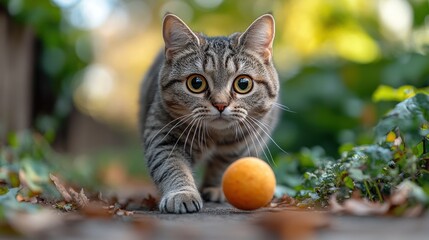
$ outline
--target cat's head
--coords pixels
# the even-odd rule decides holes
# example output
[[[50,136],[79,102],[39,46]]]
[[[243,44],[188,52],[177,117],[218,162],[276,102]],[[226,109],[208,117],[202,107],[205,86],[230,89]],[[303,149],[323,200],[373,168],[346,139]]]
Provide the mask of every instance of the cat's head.
[[[163,23],[163,34],[165,45],[165,61],[161,71],[160,82],[161,95],[164,105],[174,117],[189,115],[191,121],[203,120],[206,125],[218,130],[232,127],[236,124],[250,118],[260,119],[270,111],[277,100],[279,88],[278,76],[272,62],[272,46],[275,33],[274,18],[269,14],[265,14],[254,21],[244,33],[235,33],[227,37],[209,37],[194,32],[179,18],[172,14],[166,14]]]

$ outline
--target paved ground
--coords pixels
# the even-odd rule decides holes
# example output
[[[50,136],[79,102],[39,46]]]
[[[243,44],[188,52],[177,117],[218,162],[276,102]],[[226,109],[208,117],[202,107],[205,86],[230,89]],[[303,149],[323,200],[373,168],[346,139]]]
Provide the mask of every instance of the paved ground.
[[[276,236],[271,236],[264,232],[260,226],[254,220],[272,213],[263,209],[253,212],[249,212],[237,210],[228,205],[212,204],[207,204],[202,212],[197,214],[176,215],[170,214],[160,214],[157,212],[138,212],[137,216],[142,215],[157,219],[167,226],[176,226],[180,225],[188,227],[190,231],[200,238],[209,239],[276,239]],[[315,232],[314,239],[346,239],[350,240],[357,239],[361,240],[368,239],[376,239],[380,240],[387,239],[391,240],[400,239],[429,239],[429,215],[419,218],[407,218],[373,217],[340,216],[327,215],[327,220],[330,225]],[[293,221],[293,219],[288,218],[284,221]],[[283,223],[285,226],[289,223]]]
[[[179,215],[171,214],[161,214],[156,211],[137,211],[133,216],[115,221],[106,219],[80,220],[71,221],[67,225],[45,233],[41,238],[46,239],[119,239],[123,240],[132,239],[242,239],[250,240],[255,239],[282,239],[278,234],[284,230],[291,232],[306,229],[299,222],[307,222],[307,220],[299,219],[290,214],[288,218],[284,218],[275,221],[280,224],[275,231],[265,231],[258,219],[263,219],[272,214],[282,214],[271,209],[265,209],[249,212],[237,210],[228,205],[214,204],[206,204],[204,208],[200,213]],[[314,236],[308,234],[314,239],[325,239],[329,240],[344,239],[356,239],[363,240],[368,239],[387,240],[405,239],[409,240],[418,239],[429,239],[429,216],[418,218],[361,217],[349,216],[334,216],[327,214],[324,221],[329,222],[329,226],[316,231]],[[314,223],[314,218],[310,216],[308,221]],[[292,236],[288,239],[297,239]],[[292,213],[297,211],[288,210]]]

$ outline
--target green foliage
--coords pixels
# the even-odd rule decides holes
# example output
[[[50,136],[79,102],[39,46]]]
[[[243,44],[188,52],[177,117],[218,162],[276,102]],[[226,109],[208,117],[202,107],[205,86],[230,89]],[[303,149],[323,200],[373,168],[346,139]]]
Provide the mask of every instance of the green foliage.
[[[72,96],[77,80],[76,76],[92,58],[83,59],[78,53],[76,46],[79,41],[85,45],[90,46],[89,42],[88,33],[77,29],[64,20],[66,13],[60,8],[54,4],[49,0],[39,0],[35,1],[21,0],[0,0],[0,8],[4,7],[15,23],[21,25],[29,26],[35,34],[36,40],[36,78],[42,78],[44,83],[49,85],[44,87],[45,92],[47,88],[51,89],[54,95],[54,102],[52,108],[44,109],[37,117],[35,124],[37,129],[42,132],[49,141],[53,141],[62,122],[70,113],[73,107]],[[91,56],[91,47],[87,47],[85,55]]]
[[[32,197],[37,197],[49,203],[56,202],[60,199],[60,195],[50,179],[50,174],[58,175],[59,177],[72,186],[78,186],[78,189],[83,188],[90,193],[102,191],[106,185],[103,178],[107,166],[114,164],[118,165],[120,160],[121,166],[129,166],[123,171],[128,171],[131,175],[144,174],[144,163],[136,152],[141,150],[137,147],[131,151],[128,148],[125,154],[132,155],[123,157],[124,153],[110,151],[98,156],[93,156],[89,158],[82,157],[73,159],[57,153],[43,135],[28,131],[17,134],[10,134],[6,145],[0,145],[0,219],[8,209],[11,211],[20,210],[13,208],[8,208],[2,209],[2,206],[7,206],[8,204],[17,205],[20,203],[16,200],[17,193],[22,201],[31,201]],[[23,210],[27,208],[28,204],[23,204]]]
[[[414,53],[403,52],[394,58],[386,56],[376,62],[369,64],[358,64],[347,62],[331,62],[323,63],[317,62],[304,66],[294,75],[283,79],[281,93],[281,102],[296,113],[284,112],[278,130],[274,135],[280,146],[291,152],[297,152],[303,147],[322,146],[328,155],[334,156],[341,145],[351,143],[355,145],[371,144],[373,132],[372,128],[381,117],[394,106],[396,101],[401,101],[412,94],[406,95],[402,90],[413,89],[415,94],[425,92],[429,83],[429,57]],[[389,86],[390,92],[385,88],[378,86]],[[374,103],[373,99],[380,100]],[[407,85],[412,87],[402,87]]]
[[[19,190],[19,188],[11,188],[6,192],[2,194],[0,194],[0,221],[5,219],[5,213],[8,211],[28,211],[26,212],[36,211],[39,207],[35,205],[28,203],[24,203],[17,201],[16,196]]]
[[[384,85],[380,85],[376,90],[373,95],[373,100],[374,102],[383,101],[402,101],[409,98],[414,96],[418,93],[420,93],[429,94],[429,88],[417,89],[413,86],[409,85],[402,86],[397,89],[395,89],[389,86]]]
[[[2,184],[3,189],[9,189],[18,188],[21,195],[25,198],[30,198],[39,194],[48,194],[52,197],[59,197],[49,179],[49,172],[54,169],[53,158],[53,153],[49,144],[41,135],[34,135],[28,132],[25,132],[21,134],[11,134],[9,137],[8,145],[0,147],[0,181]]]
[[[346,146],[340,158],[336,160],[326,157],[320,149],[316,148],[312,150],[305,149],[295,156],[288,156],[280,160],[280,169],[285,166],[289,173],[282,174],[286,178],[299,175],[303,169],[307,169],[300,181],[289,182],[279,178],[280,183],[287,186],[288,193],[304,199],[309,199],[325,207],[330,197],[335,193],[340,200],[350,198],[353,192],[358,191],[364,196],[371,200],[382,201],[391,194],[400,184],[407,184],[412,190],[410,194],[411,201],[429,204],[429,187],[428,162],[429,156],[428,149],[429,95],[418,94],[400,103],[381,120],[375,129],[377,141],[373,144],[352,147]],[[295,162],[298,166],[294,168],[290,165]],[[308,166],[300,170],[299,166]]]
[[[406,100],[400,103],[383,119],[379,123],[374,130],[379,141],[390,131],[394,130],[397,128],[402,132],[404,140],[409,146],[409,147],[416,146],[418,142],[420,142],[422,137],[426,137],[429,132],[427,128],[428,128],[427,123],[429,120],[429,95],[423,94],[419,94],[414,97]]]

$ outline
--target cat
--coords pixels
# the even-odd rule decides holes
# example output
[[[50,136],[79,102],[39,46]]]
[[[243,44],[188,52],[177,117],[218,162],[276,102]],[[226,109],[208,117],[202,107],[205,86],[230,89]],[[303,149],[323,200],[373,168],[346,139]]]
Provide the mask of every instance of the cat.
[[[189,213],[201,211],[203,204],[203,200],[215,202],[226,201],[220,185],[224,170],[234,161],[245,156],[257,156],[264,148],[271,132],[278,120],[278,110],[275,106],[278,98],[279,88],[278,75],[272,60],[272,48],[275,32],[275,21],[271,14],[262,15],[253,22],[244,33],[235,33],[226,37],[208,37],[200,33],[193,32],[180,18],[173,14],[168,14],[164,16],[162,32],[165,45],[165,49],[158,55],[143,81],[140,94],[140,125],[145,157],[151,177],[162,195],[159,204],[159,211],[166,213]],[[207,164],[200,195],[193,176],[192,166],[200,161]]]

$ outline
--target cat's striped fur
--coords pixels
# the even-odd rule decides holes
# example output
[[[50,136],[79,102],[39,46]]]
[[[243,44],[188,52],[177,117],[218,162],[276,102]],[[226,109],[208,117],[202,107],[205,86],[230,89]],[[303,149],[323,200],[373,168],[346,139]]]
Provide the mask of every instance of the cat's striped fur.
[[[163,30],[165,50],[160,53],[144,80],[141,91],[141,108],[140,113],[141,135],[144,144],[145,156],[150,174],[162,195],[159,208],[162,212],[177,213],[197,212],[202,208],[203,202],[194,180],[191,167],[197,162],[205,161],[207,165],[205,176],[201,190],[202,196],[209,201],[225,201],[221,188],[221,177],[226,167],[236,159],[246,156],[257,156],[265,146],[269,135],[277,121],[278,109],[274,107],[277,100],[279,88],[278,76],[272,61],[272,44],[274,37],[274,18],[269,14],[263,15],[252,23],[245,33],[236,33],[226,37],[207,37],[201,34],[192,32],[177,16],[169,14],[164,17]],[[187,86],[188,78],[195,73],[206,79],[207,88],[202,93],[193,93]],[[238,93],[233,86],[236,77],[241,75],[250,78],[253,86],[249,93],[242,94]],[[241,89],[250,84],[245,78]],[[201,86],[194,82],[195,86]]]

